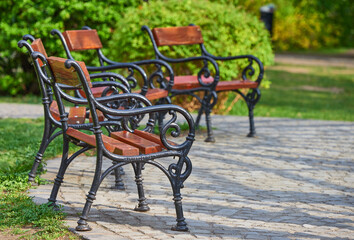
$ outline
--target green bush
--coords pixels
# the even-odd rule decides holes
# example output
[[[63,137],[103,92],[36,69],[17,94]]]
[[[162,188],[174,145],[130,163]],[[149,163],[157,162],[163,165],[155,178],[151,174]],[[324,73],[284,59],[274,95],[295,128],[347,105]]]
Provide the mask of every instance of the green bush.
[[[0,1],[0,41],[2,45],[0,55],[0,94],[8,94],[15,95],[21,93],[38,92],[37,82],[33,76],[32,68],[28,63],[28,56],[25,49],[21,50],[17,47],[17,42],[22,39],[23,34],[31,34],[37,38],[41,38],[47,51],[48,55],[65,56],[63,49],[59,40],[55,40],[50,34],[51,29],[57,28],[62,31],[68,29],[80,29],[83,25],[93,26],[99,31],[103,44],[109,39],[114,25],[119,19],[121,14],[126,8],[131,6],[136,7],[142,2],[133,0],[108,0],[104,1],[96,0],[89,1],[73,0],[69,1],[63,0],[54,0],[50,1],[38,0],[9,0],[7,1]]]
[[[259,20],[243,11],[231,6],[225,7],[225,5],[204,0],[184,0],[180,1],[176,0],[170,0],[168,1],[151,1],[137,9],[130,8],[124,14],[122,18],[115,27],[112,38],[105,49],[108,57],[120,61],[129,61],[154,58],[154,53],[151,42],[147,34],[141,30],[141,25],[146,25],[150,27],[186,26],[191,23],[198,25],[201,27],[206,47],[210,53],[220,56],[227,56],[245,54],[252,54],[261,59],[264,64],[271,64],[273,60],[272,48],[268,34]],[[199,46],[173,46],[171,51],[170,47],[162,47],[160,50],[168,56],[174,58],[200,55],[200,51]],[[239,75],[240,67],[247,65],[247,61],[230,61],[220,64],[221,80],[230,79]],[[189,71],[196,71],[196,66],[189,64],[187,67],[183,65],[173,69],[177,74],[186,73]]]
[[[152,57],[152,49],[146,34],[139,29],[144,23],[151,27],[160,26],[185,25],[193,22],[201,26],[204,34],[204,38],[211,53],[224,56],[232,54],[251,53],[259,57],[267,64],[272,62],[273,57],[267,35],[262,26],[256,18],[234,8],[225,8],[225,6],[207,1],[151,1],[146,4],[141,1],[131,0],[126,1],[116,0],[101,1],[97,0],[88,1],[74,0],[70,1],[62,0],[45,1],[21,0],[19,1],[0,1],[0,14],[1,20],[0,25],[2,49],[0,53],[0,94],[18,95],[24,93],[39,93],[38,85],[33,73],[33,69],[28,62],[28,56],[25,49],[20,50],[17,46],[17,42],[21,39],[24,34],[30,34],[42,40],[49,56],[53,55],[61,57],[66,57],[58,37],[50,36],[50,31],[55,28],[61,31],[81,28],[82,26],[87,25],[98,30],[104,49],[110,53],[106,55],[116,60],[134,60]],[[86,54],[83,58],[81,53],[74,53],[74,57],[94,65],[94,58],[93,53]],[[223,73],[230,75],[237,73],[234,65],[227,65]],[[121,20],[122,14],[126,12],[125,17]],[[129,57],[121,57],[123,53]],[[112,33],[115,39],[111,41]]]
[[[328,0],[272,0],[276,7],[273,23],[273,39],[275,50],[315,49],[323,48],[344,47],[354,48],[354,36],[353,21],[354,5],[352,0],[340,0],[336,1]],[[209,0],[212,1],[221,2],[224,4],[231,4],[256,16],[260,15],[259,9],[263,5],[269,4],[270,0]]]

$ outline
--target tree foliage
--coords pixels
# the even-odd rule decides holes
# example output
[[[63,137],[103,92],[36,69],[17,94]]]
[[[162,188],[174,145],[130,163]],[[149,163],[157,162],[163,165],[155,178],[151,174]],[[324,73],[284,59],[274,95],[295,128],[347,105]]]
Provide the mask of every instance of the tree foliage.
[[[275,3],[276,9],[274,15],[273,40],[276,51],[277,50],[313,49],[339,47],[354,47],[354,31],[353,27],[354,21],[354,4],[352,0],[271,0],[212,0],[210,1],[221,2],[224,4],[229,4],[258,16],[260,15],[259,10],[261,6],[271,3]]]
[[[140,59],[154,58],[154,53],[152,45],[147,33],[140,31],[141,25],[146,25],[152,28],[158,27],[179,26],[186,26],[192,23],[201,27],[204,41],[207,49],[211,53],[218,56],[230,56],[246,54],[252,54],[260,58],[263,63],[267,65],[273,63],[273,55],[269,36],[262,23],[254,16],[232,6],[225,7],[225,5],[204,0],[171,0],[167,1],[151,1],[137,9],[128,9],[124,14],[122,18],[117,24],[112,38],[109,42],[106,52],[109,57],[119,61],[132,61]],[[197,56],[201,55],[200,49],[198,45],[194,46],[183,46],[161,47],[160,50],[170,57],[175,58]],[[232,61],[220,63],[220,69],[221,80],[228,80],[239,75],[241,68],[247,66],[248,60],[243,61]],[[181,65],[177,68],[173,68],[176,74],[183,74],[199,70],[200,68],[194,64]]]
[[[8,0],[6,1],[0,1],[0,40],[1,44],[0,61],[0,93],[5,93],[14,95],[19,93],[38,92],[37,82],[33,77],[32,68],[28,63],[27,55],[25,50],[20,50],[17,46],[17,42],[26,34],[31,34],[37,38],[41,38],[47,51],[48,55],[65,56],[59,40],[55,40],[50,34],[50,31],[55,28],[63,31],[67,29],[79,29],[84,25],[94,26],[100,33],[101,38],[104,44],[109,38],[114,25],[118,22],[121,14],[127,7],[137,7],[142,2],[134,0],[108,0],[104,1],[96,0],[89,1],[75,0],[54,0],[50,1],[38,0]]]

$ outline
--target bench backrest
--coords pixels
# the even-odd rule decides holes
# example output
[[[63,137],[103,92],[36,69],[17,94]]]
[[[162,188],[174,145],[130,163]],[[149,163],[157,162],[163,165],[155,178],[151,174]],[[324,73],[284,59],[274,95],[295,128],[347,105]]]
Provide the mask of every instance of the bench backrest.
[[[65,62],[67,59],[52,56],[47,58],[47,60],[50,66],[54,76],[57,83],[61,83],[67,85],[77,87],[81,86],[81,82],[79,77],[77,73],[73,67],[69,69],[65,67]],[[88,83],[89,87],[92,87],[89,74],[86,68],[86,66],[84,62],[77,61],[77,62],[80,66],[85,76]]]
[[[200,27],[198,26],[185,26],[181,27],[171,27],[159,28],[155,28],[152,30],[153,36],[157,45],[158,46],[162,46],[185,45],[200,44],[204,43]]]
[[[102,48],[102,44],[96,30],[92,29],[93,30],[69,30],[62,33],[69,49],[69,51],[77,51],[95,49],[100,49]]]

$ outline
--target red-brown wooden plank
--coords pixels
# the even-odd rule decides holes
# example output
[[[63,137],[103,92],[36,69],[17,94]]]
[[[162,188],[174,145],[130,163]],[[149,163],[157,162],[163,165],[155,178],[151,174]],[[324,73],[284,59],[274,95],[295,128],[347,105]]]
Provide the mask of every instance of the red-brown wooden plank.
[[[83,124],[85,122],[86,112],[86,107],[79,107],[78,106],[70,108],[68,118],[68,124]]]
[[[113,153],[126,156],[130,156],[139,155],[139,149],[135,147],[104,135],[102,135],[102,137],[104,144],[105,148],[109,151]],[[67,135],[68,135],[78,140],[85,142],[90,145],[96,147],[96,140],[94,135],[88,135],[84,133],[72,128],[68,128],[67,132],[66,130]]]
[[[149,101],[167,97],[168,95],[168,91],[163,89],[157,88],[153,88],[155,89],[148,89],[148,90],[145,96]],[[137,90],[132,92],[136,93],[140,93],[142,91],[140,90]]]
[[[52,70],[54,75],[57,82],[72,86],[80,86],[81,84],[80,80],[77,73],[76,72],[73,67],[69,69],[66,68],[64,64],[67,59],[52,56],[47,58],[49,64]],[[77,62],[80,66],[82,69],[90,87],[92,87],[92,85],[90,81],[90,77],[85,64],[84,62],[77,61]]]
[[[140,152],[143,154],[148,154],[158,152],[162,150],[162,149],[161,145],[143,138],[133,133],[131,133],[126,131],[122,131],[120,132],[113,132],[111,133],[111,137],[136,147],[139,148]]]
[[[135,134],[150,141],[154,142],[158,144],[162,147],[165,148],[160,139],[160,136],[159,136],[155,134],[150,133],[139,130],[134,130],[134,134]],[[168,143],[172,145],[177,145],[177,144],[173,142],[168,140]]]
[[[55,100],[53,100],[50,106],[50,112],[54,119],[58,121],[60,121],[60,115],[57,103]]]
[[[201,87],[200,83],[199,85],[198,76],[188,75],[186,76],[175,76],[174,81],[173,89],[189,89],[194,88]],[[214,82],[212,77],[206,78],[203,75],[202,77],[202,81],[207,84]]]
[[[42,42],[40,38],[37,38],[39,39],[35,39],[32,43],[31,46],[33,50],[39,52],[45,56],[46,58],[48,57]],[[39,58],[38,61],[41,67],[43,64],[43,63]]]
[[[98,118],[99,121],[104,121],[105,117],[101,111],[100,110],[96,110],[96,111]],[[92,123],[93,121],[92,120],[92,116],[90,111],[89,118],[89,122]]]
[[[94,30],[71,30],[63,32],[63,35],[70,51],[76,51],[92,49],[98,49],[102,48],[102,45],[96,30],[92,29]]]
[[[231,81],[219,81],[216,87],[216,91],[220,91],[233,90],[247,88],[256,88],[258,87],[258,83],[254,81],[242,80],[235,80]],[[199,83],[198,78],[197,76],[176,76],[174,80],[174,84],[173,89],[181,89],[179,90],[201,87]],[[202,81],[207,84],[214,82],[212,77],[206,78],[202,76]]]
[[[224,81],[218,82],[217,86],[216,87],[216,91],[223,91],[239,89],[250,88],[256,88],[258,87],[258,83],[254,81],[242,80],[235,80],[231,81]]]
[[[157,46],[163,46],[180,45],[199,44],[203,43],[203,40],[200,27],[198,26],[186,26],[184,27],[174,27],[158,28],[154,28],[152,31],[154,38],[156,42]]]
[[[92,87],[91,90],[92,93],[95,98],[103,96],[102,95],[102,94],[107,87]],[[86,95],[83,89],[80,89],[79,91],[81,95],[85,98],[86,98]],[[113,90],[111,90],[105,95],[107,96],[111,95],[113,92]]]

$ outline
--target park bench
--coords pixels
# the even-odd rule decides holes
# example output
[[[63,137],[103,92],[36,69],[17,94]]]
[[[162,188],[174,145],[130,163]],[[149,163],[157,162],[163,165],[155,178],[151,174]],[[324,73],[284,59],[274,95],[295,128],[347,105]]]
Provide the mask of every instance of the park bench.
[[[54,99],[52,90],[50,86],[48,86],[48,82],[44,81],[42,76],[36,70],[38,81],[42,96],[42,102],[44,109],[44,128],[42,140],[38,151],[35,157],[31,170],[28,175],[28,181],[33,183],[39,166],[42,161],[44,152],[50,143],[57,137],[62,134],[62,130],[55,132],[60,126],[60,113],[57,102]],[[117,91],[117,87],[125,92],[130,92],[130,85],[126,79],[119,75],[114,73],[110,73],[106,73],[94,74],[90,76],[91,79],[98,78],[108,78],[115,81],[88,82],[89,86],[94,90],[97,88],[101,89],[101,95],[97,95],[99,91],[95,91],[95,96],[98,97],[112,94]],[[92,122],[92,117],[87,108],[88,107],[76,106],[68,109],[67,123],[73,128],[84,129],[92,127],[92,126],[84,122]],[[18,44],[19,48],[25,46],[30,54],[35,51],[38,51],[46,57],[48,56],[42,42],[41,39],[36,39],[27,33]],[[121,168],[120,171],[115,171],[116,180],[115,185],[115,189],[124,189],[124,185],[121,178],[122,170]],[[97,111],[98,118],[102,121],[104,117],[101,111]],[[46,69],[46,65],[38,58],[39,66]],[[75,91],[77,95],[81,96],[76,89]],[[32,43],[30,44],[25,40],[28,40]],[[72,90],[69,86],[68,90]],[[120,126],[116,126],[117,129]]]
[[[154,59],[150,60],[137,61],[129,63],[122,63],[111,60],[104,55],[102,51],[102,43],[96,30],[86,26],[79,30],[67,30],[62,33],[56,29],[51,30],[51,35],[57,35],[60,39],[64,48],[67,58],[74,59],[70,51],[81,51],[96,50],[98,61],[99,59],[100,66],[86,66],[89,72],[105,71],[109,70],[110,71],[118,69],[129,69],[131,73],[127,78],[129,81],[135,68],[143,76],[143,85],[141,90],[136,90],[132,92],[143,94],[150,101],[158,100],[156,104],[172,103],[169,98],[169,93],[173,85],[173,78],[174,80],[173,72],[170,66],[163,61]],[[147,78],[140,66],[156,65],[156,70]],[[99,95],[101,90],[97,88],[93,93]],[[163,74],[162,67],[166,68],[167,74]],[[130,87],[133,89],[136,87],[136,83]],[[168,75],[168,81],[163,75]]]
[[[247,136],[251,137],[255,136],[255,131],[253,110],[261,96],[259,88],[263,75],[264,70],[261,61],[253,55],[245,55],[225,57],[218,57],[211,54],[206,50],[200,27],[193,25],[188,26],[176,27],[155,28],[151,30],[146,25],[141,28],[147,32],[151,40],[155,54],[156,59],[163,60],[171,64],[192,61],[200,61],[202,56],[203,63],[202,67],[197,75],[175,76],[173,88],[171,90],[171,97],[186,94],[197,98],[201,105],[196,121],[196,126],[198,126],[200,121],[201,115],[205,112],[208,131],[208,137],[206,141],[214,141],[209,115],[212,109],[215,105],[217,101],[217,93],[227,91],[232,91],[240,94],[247,104],[249,115],[250,130]],[[242,72],[242,78],[229,81],[219,81],[219,72],[215,69],[215,77],[211,76],[208,66],[208,62],[213,63],[213,61],[222,61],[235,60],[237,59],[244,59],[248,60],[249,64]],[[163,46],[189,45],[200,45],[201,55],[197,58],[186,58],[174,59],[162,54],[158,47]],[[252,65],[255,62],[258,66],[259,73],[255,82],[249,78],[256,72]],[[198,92],[205,92],[204,96],[201,100],[195,93]],[[250,89],[245,95],[242,90]]]
[[[53,188],[49,200],[52,206],[56,208],[56,198],[67,168],[76,157],[90,149],[96,149],[96,165],[91,187],[87,197],[86,202],[76,228],[79,232],[91,230],[87,222],[89,212],[101,182],[113,171],[124,165],[131,164],[134,170],[138,193],[138,204],[135,210],[140,211],[145,211],[149,210],[144,193],[142,181],[142,170],[147,163],[161,170],[167,177],[172,187],[177,219],[177,224],[171,229],[179,231],[187,231],[188,228],[183,215],[181,191],[184,182],[190,174],[192,169],[191,162],[187,155],[194,139],[194,122],[190,114],[181,107],[169,104],[154,106],[144,96],[134,93],[125,93],[123,84],[115,83],[123,88],[118,93],[96,98],[91,91],[89,74],[84,63],[56,57],[46,57],[41,53],[34,51],[31,56],[38,74],[47,87],[51,88],[59,109],[60,121],[54,121],[57,126],[61,128],[63,136],[63,150],[61,162],[57,176],[54,181]],[[80,106],[88,106],[92,117],[92,123],[84,123],[89,127],[81,128],[68,124],[68,114],[65,109],[64,102],[68,102]],[[155,119],[154,115],[159,112],[168,112],[169,119],[165,123],[159,136],[152,133]],[[144,129],[140,130],[130,129],[126,118],[145,115],[146,124]],[[178,138],[180,129],[176,122],[180,117],[188,123],[189,130],[185,140],[177,139],[173,142],[171,137]],[[65,88],[76,89],[82,88],[87,98],[85,99],[70,95],[64,91]],[[69,156],[69,144],[73,144],[82,148]],[[102,162],[107,161],[103,157],[107,158],[114,162],[109,168],[103,169]],[[98,109],[105,116],[105,120],[100,121],[97,113]],[[124,127],[123,131],[113,131],[116,125]],[[166,167],[166,158],[170,158],[171,162]],[[103,128],[108,129],[109,135],[104,134]],[[39,66],[41,61],[47,68]],[[159,158],[164,158],[164,162],[158,162]],[[173,130],[171,134],[167,134],[169,129]],[[112,102],[116,105],[112,108]]]

